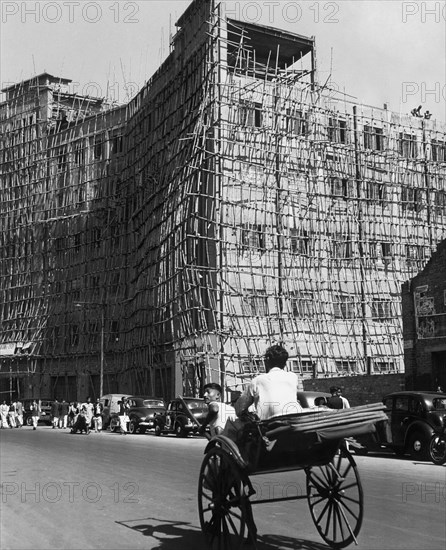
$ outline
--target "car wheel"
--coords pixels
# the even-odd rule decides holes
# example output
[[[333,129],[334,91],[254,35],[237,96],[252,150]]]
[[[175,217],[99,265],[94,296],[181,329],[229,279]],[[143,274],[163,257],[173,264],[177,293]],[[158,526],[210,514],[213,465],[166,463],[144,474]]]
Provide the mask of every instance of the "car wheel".
[[[33,417],[28,417],[26,420],[26,424],[27,426],[31,426],[33,425],[32,418]]]
[[[446,463],[446,441],[444,437],[438,435],[434,435],[431,439],[429,445],[429,457],[431,461],[435,464],[440,465]]]
[[[146,432],[146,428],[144,427],[140,427],[139,429],[139,433],[141,434],[145,434]]]
[[[160,425],[158,423],[155,427],[154,431],[156,436],[160,436],[162,432],[161,429]]]
[[[408,446],[408,450],[412,459],[420,460],[424,460],[428,458],[428,452],[429,443],[426,438],[422,433],[418,432],[414,432],[409,438]]]
[[[181,424],[177,424],[175,427],[175,435],[178,437],[185,437],[186,434]]]
[[[129,422],[129,433],[132,434],[136,434],[136,433],[138,429],[137,425],[133,420]]]

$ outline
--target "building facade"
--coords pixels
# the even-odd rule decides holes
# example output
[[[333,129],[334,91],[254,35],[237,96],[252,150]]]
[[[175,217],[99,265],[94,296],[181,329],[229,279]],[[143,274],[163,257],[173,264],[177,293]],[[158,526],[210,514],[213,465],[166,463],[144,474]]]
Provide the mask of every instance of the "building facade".
[[[289,367],[305,377],[395,373],[404,371],[400,284],[420,271],[446,233],[446,127],[433,119],[350,103],[348,97],[318,83],[314,39],[225,17],[223,4],[195,0],[179,19],[170,55],[130,103],[117,108],[92,100],[88,112],[85,99],[60,91],[62,80],[51,78],[42,93],[39,78],[8,88],[1,108],[1,214],[7,221],[2,237],[0,364],[6,386],[24,392],[37,392],[73,398],[99,392],[99,377],[106,392],[198,395],[205,380],[221,381],[228,391],[241,389],[244,383],[263,368],[262,354],[269,344],[282,341],[290,352]]]
[[[406,386],[411,389],[420,390],[436,390],[440,387],[444,392],[446,388],[446,241],[442,241],[422,271],[412,279],[403,285],[403,297],[402,301],[404,348],[406,371]]]

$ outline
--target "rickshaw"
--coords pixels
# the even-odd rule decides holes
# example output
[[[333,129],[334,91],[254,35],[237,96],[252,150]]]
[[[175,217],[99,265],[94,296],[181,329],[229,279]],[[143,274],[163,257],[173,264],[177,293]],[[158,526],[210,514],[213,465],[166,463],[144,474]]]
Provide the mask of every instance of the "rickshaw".
[[[199,474],[198,497],[198,507],[201,527],[208,548],[221,550],[238,549],[247,542],[251,542],[251,548],[256,548],[257,532],[252,511],[252,505],[291,500],[306,499],[317,530],[324,541],[333,548],[343,548],[356,541],[363,519],[363,491],[357,467],[345,441],[357,435],[374,432],[376,422],[388,421],[382,403],[378,403],[342,410],[316,410],[259,421],[251,416],[240,431],[236,442],[224,435],[215,436],[209,440]],[[304,469],[306,476],[306,494],[249,501],[256,492],[250,478],[256,475]]]

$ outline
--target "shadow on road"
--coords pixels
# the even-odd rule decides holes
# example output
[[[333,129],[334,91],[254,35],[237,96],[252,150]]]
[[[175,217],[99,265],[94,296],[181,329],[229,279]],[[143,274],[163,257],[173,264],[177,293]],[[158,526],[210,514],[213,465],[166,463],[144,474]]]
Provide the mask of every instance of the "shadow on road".
[[[119,521],[117,523],[140,533],[144,536],[151,537],[160,545],[151,547],[154,550],[193,550],[204,549],[204,540],[201,530],[195,526],[187,522],[165,520],[157,518],[146,518],[137,520]],[[255,550],[276,550],[280,549],[287,550],[327,550],[328,546],[317,542],[277,535],[271,535],[265,534],[258,537],[257,545]],[[255,549],[251,546],[247,545],[246,550]]]

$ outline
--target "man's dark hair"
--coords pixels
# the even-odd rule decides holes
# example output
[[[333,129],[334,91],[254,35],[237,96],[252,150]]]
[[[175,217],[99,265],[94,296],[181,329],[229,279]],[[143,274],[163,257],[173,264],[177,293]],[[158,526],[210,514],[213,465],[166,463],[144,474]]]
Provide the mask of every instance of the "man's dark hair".
[[[216,389],[221,395],[223,392],[221,385],[217,383],[211,382],[206,384],[203,387],[203,391],[207,389],[207,388]]]
[[[283,346],[278,344],[270,347],[266,350],[264,358],[265,360],[265,365],[268,370],[272,368],[277,367],[282,369],[284,368],[289,357],[289,354]]]
[[[330,393],[332,394],[337,393],[338,389],[339,388],[332,386],[334,387],[330,387]]]

